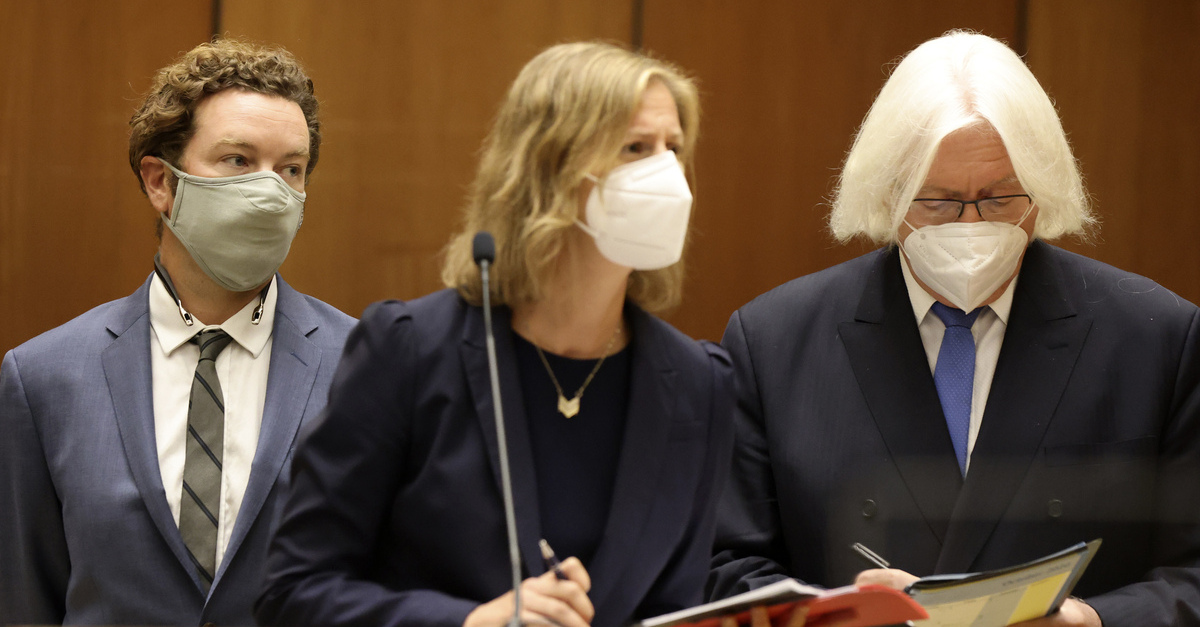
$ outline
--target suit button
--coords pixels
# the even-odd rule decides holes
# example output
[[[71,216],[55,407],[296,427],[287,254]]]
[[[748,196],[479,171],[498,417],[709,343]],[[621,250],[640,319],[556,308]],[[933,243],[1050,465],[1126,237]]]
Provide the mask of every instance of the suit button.
[[[875,501],[871,499],[867,499],[863,501],[861,513],[864,518],[873,518],[877,512],[877,505]]]
[[[1063,504],[1061,500],[1057,499],[1051,499],[1048,503],[1047,511],[1050,518],[1058,518],[1062,516],[1063,512]]]
[[[214,623],[210,622],[203,624],[203,627],[216,627],[216,625]]]

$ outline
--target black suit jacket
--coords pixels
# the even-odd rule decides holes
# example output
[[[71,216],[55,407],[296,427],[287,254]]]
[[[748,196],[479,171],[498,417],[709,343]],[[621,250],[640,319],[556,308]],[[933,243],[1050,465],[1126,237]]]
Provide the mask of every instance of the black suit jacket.
[[[512,589],[498,467],[498,458],[481,308],[470,306],[450,290],[407,303],[392,301],[371,306],[352,335],[334,381],[329,408],[298,450],[293,489],[271,551],[268,586],[259,603],[257,617],[266,624],[436,625],[458,627],[473,608]],[[630,304],[625,310],[633,333],[629,409],[610,512],[603,538],[589,567],[596,626],[610,626],[701,602],[715,528],[716,493],[727,474],[732,447],[734,394],[729,359],[718,345],[696,342]],[[496,341],[524,576],[545,572],[539,550],[539,502],[507,309],[495,309]]]
[[[1002,347],[967,478],[961,478],[905,286],[897,249],[881,250],[784,285],[754,300],[732,316],[724,338],[739,378],[738,446],[722,509],[710,588],[716,598],[788,576],[827,586],[845,585],[867,566],[848,546],[861,541],[902,569],[917,575],[985,570],[1015,564],[1100,536],[1105,542],[1075,592],[1097,608],[1107,627],[1196,624],[1200,622],[1200,319],[1197,307],[1149,280],[1036,241],[1025,254]]]

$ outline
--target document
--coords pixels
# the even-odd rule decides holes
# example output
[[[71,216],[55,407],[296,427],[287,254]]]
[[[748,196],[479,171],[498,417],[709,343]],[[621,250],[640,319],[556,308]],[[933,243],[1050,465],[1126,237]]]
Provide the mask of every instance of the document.
[[[905,589],[929,614],[929,619],[913,623],[918,627],[1001,627],[1047,615],[1056,610],[1069,595],[1099,547],[1101,540],[1097,539],[1087,543],[1081,543],[1037,560],[1009,568],[981,573],[933,576],[920,579]]]
[[[848,619],[845,627],[868,627],[901,624],[909,620],[925,618],[925,613],[906,593],[887,587],[874,585],[850,586],[829,590],[825,590],[805,585],[793,579],[786,579],[736,596],[645,620],[634,627],[719,627],[722,617],[734,617],[739,625],[749,625],[751,607],[766,606],[774,623],[785,620],[795,608],[804,605],[808,607],[808,621],[836,612]]]

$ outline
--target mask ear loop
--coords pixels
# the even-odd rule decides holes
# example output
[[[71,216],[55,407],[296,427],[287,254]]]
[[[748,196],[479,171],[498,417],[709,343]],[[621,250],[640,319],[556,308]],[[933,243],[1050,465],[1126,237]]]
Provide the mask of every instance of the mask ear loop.
[[[599,237],[599,233],[593,228],[588,225],[577,218],[573,221],[578,227],[591,237],[595,238]]]
[[[574,219],[574,223],[588,235],[594,238],[599,238],[599,232],[595,229],[580,219],[577,208],[577,215]],[[594,187],[591,193],[595,193],[601,197],[601,202],[603,202],[602,197],[603,190],[602,179],[589,172],[584,175],[586,180],[587,179],[594,183]],[[586,199],[585,204],[581,209],[586,213]]]
[[[1037,203],[1030,199],[1030,204],[1020,219],[1012,225],[1019,228],[1029,216],[1031,214],[1032,210]]]
[[[599,177],[589,172],[585,174],[585,178],[593,182],[594,186],[593,192],[597,194],[598,198],[603,202],[604,184],[607,179],[607,174],[601,177]]]
[[[919,233],[919,229],[907,221],[907,216],[902,220],[902,224],[907,225],[911,231],[909,237],[918,233],[923,239],[926,234]],[[897,245],[904,254],[905,258],[907,258],[907,251],[905,250],[904,241],[897,239]]]

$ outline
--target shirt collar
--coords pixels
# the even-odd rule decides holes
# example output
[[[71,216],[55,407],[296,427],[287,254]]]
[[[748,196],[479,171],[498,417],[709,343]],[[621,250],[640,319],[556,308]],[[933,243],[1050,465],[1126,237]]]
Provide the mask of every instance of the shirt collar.
[[[263,306],[262,318],[257,326],[250,322],[260,300],[255,298],[221,325],[187,326],[180,315],[178,306],[157,273],[152,278],[149,297],[150,322],[165,356],[169,355],[205,328],[221,328],[236,342],[256,358],[261,354],[272,334],[277,297],[277,279],[273,277]]]
[[[901,266],[910,302],[918,325],[922,323],[936,301],[916,280],[903,253],[901,253]],[[1008,285],[998,298],[988,306],[1006,326],[1011,310],[1015,286],[1020,276],[1016,276]]]

